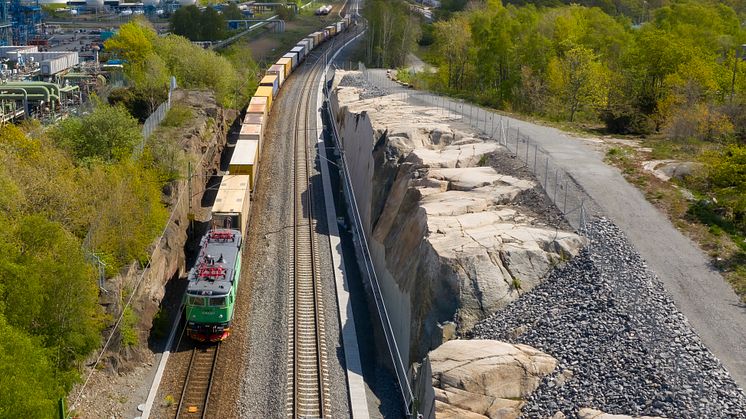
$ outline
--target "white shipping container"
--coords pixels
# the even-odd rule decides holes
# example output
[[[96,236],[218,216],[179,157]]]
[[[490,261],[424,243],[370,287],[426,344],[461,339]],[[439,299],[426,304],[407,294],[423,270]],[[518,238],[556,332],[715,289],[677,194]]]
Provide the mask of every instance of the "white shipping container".
[[[309,36],[303,39],[308,42],[309,46],[309,49],[312,50],[315,48],[315,40],[313,36]]]
[[[283,65],[276,64],[271,66],[270,66],[266,74],[270,74],[277,75],[279,79],[279,87],[280,85],[281,87],[284,82],[284,76],[285,70]]]
[[[238,140],[241,141],[250,140],[254,140],[259,142],[259,152],[261,155],[261,148],[263,140],[262,125],[260,124],[243,124],[240,131]]]
[[[302,61],[305,57],[305,52],[304,54],[305,48],[302,46],[297,46],[293,48],[292,47],[291,52],[294,53],[298,54],[299,60]]]
[[[313,42],[312,40],[308,38],[305,38],[299,42],[298,45],[300,45],[304,46],[306,51],[305,52],[306,55],[310,53],[313,48],[312,46]]]
[[[250,201],[250,185],[252,177],[248,175],[225,175],[222,179],[212,210],[212,221],[215,226],[222,227],[226,226],[226,220],[230,220],[230,226],[233,228],[240,228],[242,233],[245,234],[248,222],[251,202]]]
[[[294,69],[295,69],[299,63],[298,56],[298,55],[299,54],[290,52],[283,55],[283,58],[290,58],[292,62],[291,66],[293,70]]]
[[[255,114],[247,113],[243,121],[243,124],[258,124],[262,126],[263,128],[264,124],[264,116],[261,114]]]

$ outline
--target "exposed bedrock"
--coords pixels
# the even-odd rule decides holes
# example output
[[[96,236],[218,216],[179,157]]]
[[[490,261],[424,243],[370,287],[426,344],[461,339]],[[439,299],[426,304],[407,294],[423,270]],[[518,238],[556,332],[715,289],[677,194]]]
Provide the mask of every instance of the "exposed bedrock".
[[[435,109],[409,105],[390,97],[362,99],[358,88],[346,86],[344,79],[332,99],[332,106],[342,139],[346,160],[351,172],[353,186],[379,280],[400,348],[410,348],[403,355],[415,361],[443,342],[445,334],[454,332],[448,322],[454,321],[459,328],[466,329],[540,283],[554,266],[576,255],[585,241],[578,235],[549,226],[517,203],[516,198],[538,186],[533,180],[499,172],[488,165],[490,156],[506,152],[497,143],[484,139],[455,121],[445,121]]]

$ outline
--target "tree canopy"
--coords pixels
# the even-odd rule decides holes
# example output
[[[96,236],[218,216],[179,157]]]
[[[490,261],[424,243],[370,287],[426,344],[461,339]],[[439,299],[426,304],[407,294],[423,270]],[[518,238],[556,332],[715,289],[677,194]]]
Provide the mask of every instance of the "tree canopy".
[[[209,6],[202,11],[194,5],[178,8],[172,15],[170,22],[170,30],[173,34],[183,36],[192,41],[217,41],[225,38],[227,34],[227,25],[225,16],[217,12],[213,7]],[[239,8],[235,7],[232,14]]]
[[[187,38],[173,34],[165,37],[158,37],[148,22],[140,19],[136,19],[121,26],[117,34],[105,43],[106,48],[116,53],[120,51],[122,56],[127,56],[129,49],[141,50],[142,59],[128,61],[125,65],[125,72],[136,87],[133,92],[119,92],[115,99],[124,103],[132,113],[136,113],[139,98],[154,105],[165,96],[169,75],[176,77],[178,85],[185,88],[204,88],[214,90],[220,103],[229,107],[235,107],[253,92],[252,88],[256,83],[255,76],[256,66],[251,59],[249,51],[245,48],[241,53],[248,56],[242,59],[244,66],[234,66],[232,61],[221,55],[193,44]],[[203,30],[203,26],[185,26],[185,30]],[[195,6],[178,9],[188,14]],[[145,46],[142,40],[148,40]]]

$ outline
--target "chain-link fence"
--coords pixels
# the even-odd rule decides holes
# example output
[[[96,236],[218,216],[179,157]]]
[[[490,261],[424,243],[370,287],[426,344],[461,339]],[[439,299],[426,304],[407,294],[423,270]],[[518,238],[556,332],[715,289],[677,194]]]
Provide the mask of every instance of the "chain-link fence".
[[[574,179],[551,158],[550,153],[543,148],[539,142],[527,135],[520,132],[520,128],[511,125],[511,118],[465,101],[427,92],[409,89],[390,79],[389,74],[382,70],[370,70],[360,63],[359,68],[367,82],[384,89],[390,95],[398,96],[400,100],[415,105],[432,107],[446,119],[465,124],[481,133],[483,138],[498,142],[522,162],[525,167],[531,170],[549,198],[564,215],[569,224],[579,232],[584,233],[589,216],[591,200]]]

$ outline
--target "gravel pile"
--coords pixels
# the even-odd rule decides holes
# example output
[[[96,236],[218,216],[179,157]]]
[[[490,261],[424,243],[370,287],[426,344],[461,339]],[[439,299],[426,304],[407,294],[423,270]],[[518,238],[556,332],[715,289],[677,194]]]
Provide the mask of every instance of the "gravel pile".
[[[361,100],[388,95],[388,94],[393,93],[388,89],[382,87],[378,84],[366,80],[361,71],[354,71],[350,72],[345,72],[339,84],[340,86],[351,87],[356,87],[361,89],[360,94],[360,98]],[[371,72],[371,77],[381,77],[381,74]],[[382,72],[380,69],[378,72]]]
[[[573,418],[581,407],[592,407],[609,413],[664,416],[670,418],[746,418],[746,397],[720,363],[703,345],[686,320],[666,295],[660,283],[616,226],[606,219],[598,219],[589,226],[591,245],[565,266],[554,271],[549,279],[499,312],[475,326],[468,337],[496,339],[531,345],[557,358],[559,365],[555,374],[546,378],[529,399],[523,411],[525,417],[549,417],[559,410]]]

